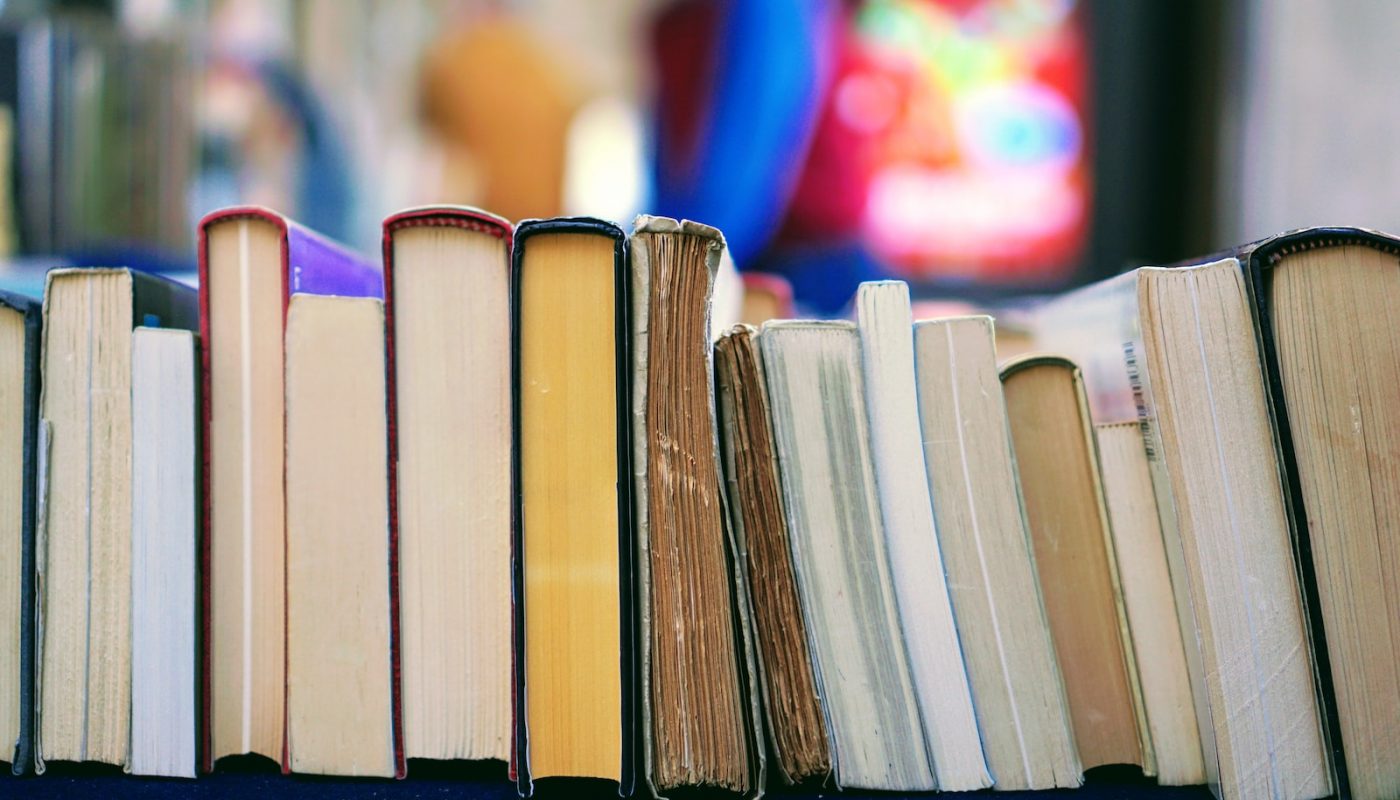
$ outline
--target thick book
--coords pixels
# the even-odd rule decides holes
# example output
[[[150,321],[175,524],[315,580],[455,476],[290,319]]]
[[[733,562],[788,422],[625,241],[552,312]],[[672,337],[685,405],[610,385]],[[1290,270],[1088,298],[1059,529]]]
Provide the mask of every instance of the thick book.
[[[5,566],[0,576],[0,683],[0,757],[8,761],[14,775],[23,775],[32,768],[34,711],[35,534],[40,369],[41,305],[29,297],[0,291],[0,411],[0,496],[9,516],[0,529],[0,562]]]
[[[991,318],[982,315],[915,322],[913,337],[921,437],[946,570],[988,764],[997,790],[1026,790],[1079,786],[1082,776],[1064,688],[1035,571],[1034,554],[1024,518],[1004,397],[998,376]]]
[[[1246,247],[1237,255],[1247,270],[1293,522],[1294,543],[1310,612],[1323,695],[1336,701],[1327,708],[1338,768],[1339,790],[1361,800],[1400,796],[1400,629],[1400,540],[1400,475],[1394,467],[1400,424],[1395,388],[1400,378],[1400,347],[1392,317],[1400,295],[1400,238],[1378,232],[1352,228],[1314,228],[1285,233]]]
[[[514,733],[511,766],[521,795],[531,794],[536,779],[586,776],[615,782],[621,796],[635,790],[637,717],[635,582],[630,425],[629,277],[627,239],[618,226],[588,217],[524,221],[517,226],[511,268],[513,464],[512,551]]]
[[[127,771],[136,775],[196,778],[198,597],[197,592],[197,345],[192,331],[141,326],[132,333],[132,464],[131,751]]]
[[[1040,587],[1065,687],[1080,762],[1086,769],[1109,764],[1137,764],[1148,776],[1155,774],[1155,762],[1142,705],[1135,654],[1129,645],[1130,635],[1100,475],[1097,445],[1089,418],[1081,371],[1070,361],[1061,357],[1031,355],[1004,364],[1001,373],[1019,479]]]
[[[755,660],[763,704],[763,721],[778,772],[787,784],[828,776],[831,770],[830,744],[813,671],[807,626],[800,604],[791,553],[768,396],[764,381],[756,328],[740,324],[727,331],[714,345],[715,377],[725,483],[735,550],[746,574],[756,643]]]
[[[934,781],[893,587],[871,449],[858,330],[851,322],[777,321],[763,325],[760,342],[798,590],[810,638],[815,677],[830,736],[835,783],[840,787],[904,791],[934,788]]]
[[[963,650],[954,619],[927,477],[925,451],[918,433],[920,425],[915,373],[913,320],[908,287],[903,281],[862,282],[856,294],[856,320],[860,336],[866,405],[875,475],[903,637],[936,785],[941,791],[971,791],[989,787],[992,782],[983,752]]]
[[[630,238],[631,276],[632,433],[637,570],[643,762],[648,786],[655,795],[687,787],[714,787],[738,793],[762,795],[764,762],[759,729],[746,576],[733,552],[721,469],[714,400],[710,319],[715,280],[726,245],[719,230],[693,222],[641,215]]]
[[[133,493],[133,329],[143,325],[191,330],[198,324],[196,295],[191,287],[123,268],[59,269],[49,272],[45,292],[40,415],[50,433],[45,463],[38,468],[47,485],[37,543],[36,680],[37,713],[36,770],[42,772],[47,761],[87,761],[128,765],[131,725],[131,628]]]
[[[199,298],[201,350],[201,549],[201,767],[207,771],[223,756],[255,753],[285,764],[286,689],[284,332],[289,300],[293,293],[381,298],[382,267],[265,208],[236,206],[205,216],[199,227]]]
[[[406,210],[384,220],[385,324],[388,387],[390,520],[398,546],[404,741],[407,758],[446,759],[508,759],[511,733],[510,658],[511,424],[509,271],[513,226],[495,215],[466,207],[434,206]]]
[[[1099,428],[1135,419],[1148,466],[1184,647],[1185,672],[1194,696],[1204,776],[1215,792],[1223,798],[1316,798],[1336,789],[1315,673],[1304,599],[1292,554],[1289,515],[1269,412],[1264,375],[1244,273],[1237,258],[1179,268],[1145,268],[1069,294],[1034,312],[1032,323],[1038,346],[1071,357],[1085,369],[1092,420]],[[1189,773],[1189,738],[1161,702],[1168,675],[1143,671],[1144,694],[1162,782]],[[1134,639],[1168,631],[1161,606],[1153,619],[1134,618],[1131,585],[1125,582],[1125,598]],[[1125,486],[1105,483],[1110,497]]]

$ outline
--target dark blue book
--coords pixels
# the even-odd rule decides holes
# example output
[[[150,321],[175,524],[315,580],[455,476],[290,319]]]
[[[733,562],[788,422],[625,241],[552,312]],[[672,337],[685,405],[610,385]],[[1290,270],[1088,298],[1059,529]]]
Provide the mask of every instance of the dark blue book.
[[[19,571],[0,576],[0,592],[18,607],[5,607],[12,618],[5,620],[4,630],[18,636],[0,644],[0,648],[18,654],[18,659],[10,673],[0,677],[0,686],[9,695],[0,706],[13,709],[0,723],[0,728],[12,742],[0,756],[9,760],[13,774],[22,775],[31,769],[34,716],[34,670],[36,465],[41,316],[39,302],[22,295],[0,291],[0,379],[11,387],[0,391],[5,431],[0,432],[0,458],[18,458],[20,462],[18,504],[4,506],[3,513],[9,516],[0,530],[18,530],[18,541],[4,541],[4,548],[19,547]]]

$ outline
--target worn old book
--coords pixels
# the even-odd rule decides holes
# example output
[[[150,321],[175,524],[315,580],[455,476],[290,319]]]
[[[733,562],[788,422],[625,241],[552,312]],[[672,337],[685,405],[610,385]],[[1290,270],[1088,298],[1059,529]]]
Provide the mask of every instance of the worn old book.
[[[191,778],[196,777],[198,592],[197,587],[197,361],[195,335],[187,330],[139,327],[132,334],[132,487],[131,694],[131,750],[128,768],[131,774]]]
[[[1355,229],[1312,229],[1288,233],[1255,245],[1245,253],[1258,314],[1282,459],[1295,511],[1296,544],[1319,625],[1314,630],[1329,664],[1345,772],[1352,798],[1370,800],[1400,796],[1400,536],[1400,476],[1393,464],[1400,436],[1400,409],[1395,388],[1400,378],[1400,339],[1393,320],[1400,297],[1400,240],[1388,235]]]
[[[253,753],[280,762],[284,755],[286,665],[284,429],[284,326],[291,293],[382,297],[381,265],[353,253],[274,212],[258,207],[233,207],[206,216],[199,228],[202,439],[206,446],[201,473],[201,550],[204,635],[201,644],[201,763],[206,771],[223,756]]]
[[[1148,776],[1155,773],[1150,738],[1147,733],[1135,663],[1102,486],[1096,446],[1079,368],[1065,358],[1031,355],[1004,364],[1001,374],[1020,485],[1035,558],[1036,570],[1065,687],[1080,762],[1086,769],[1107,764],[1138,764]]]
[[[287,750],[283,771],[350,776],[403,777],[404,769],[399,734],[392,618],[396,558],[388,518],[388,471],[383,309],[380,299],[292,293],[286,314],[286,465]]]
[[[915,378],[913,322],[908,287],[902,280],[861,283],[856,296],[856,318],[859,331],[873,462],[895,593],[916,696],[938,788],[943,791],[971,791],[991,786],[977,725],[963,653],[954,619],[926,473],[925,451],[917,434],[920,425]]]
[[[1173,270],[1147,267],[1065,297],[1037,312],[1037,337],[1042,346],[1072,355],[1085,366],[1095,424],[1111,423],[1121,414],[1134,414],[1141,425],[1159,513],[1163,539],[1190,659],[1197,644],[1199,663],[1192,669],[1206,779],[1223,798],[1314,798],[1331,794],[1334,784],[1316,685],[1304,604],[1291,549],[1289,517],[1271,423],[1261,359],[1244,276],[1235,257]],[[1135,634],[1147,628],[1129,616]],[[1149,725],[1156,715],[1149,696]]]
[[[1082,778],[1062,682],[1036,578],[1032,552],[1021,507],[1004,398],[997,371],[991,318],[979,315],[918,322],[914,327],[914,357],[928,486],[934,500],[941,545],[986,755],[996,789],[1019,790],[1079,786]]]
[[[632,427],[643,755],[647,782],[655,795],[685,787],[711,787],[739,793],[762,792],[762,750],[757,729],[746,577],[730,549],[721,482],[711,365],[710,310],[715,277],[725,246],[717,229],[687,221],[641,215],[630,238],[631,276]]]
[[[52,270],[47,277],[44,305],[41,416],[50,432],[46,463],[38,468],[48,483],[37,548],[38,574],[36,678],[39,712],[36,769],[42,772],[47,761],[88,761],[127,766],[131,731],[131,625],[133,493],[133,328],[141,324],[189,330],[198,325],[195,290],[168,280],[119,268]]]
[[[510,738],[510,478],[511,436],[509,259],[512,230],[509,222],[484,212],[460,207],[427,207],[400,212],[384,221],[385,310],[389,381],[391,525],[396,526],[399,545],[402,682],[406,757],[435,759],[508,759]]]
[[[818,690],[829,727],[835,781],[839,786],[883,790],[928,790],[936,786],[913,685],[895,597],[872,458],[858,330],[849,322],[778,321],[764,324],[760,338],[797,582],[810,637]]]
[[[767,734],[779,773],[788,784],[827,775],[832,767],[826,727],[813,673],[807,626],[798,596],[768,400],[755,328],[739,324],[715,342],[714,360],[725,481],[736,547],[748,579],[756,642],[756,658]]]
[[[41,307],[37,301],[21,295],[0,291],[0,507],[5,515],[0,524],[0,758],[9,762],[13,774],[22,775],[31,769],[34,714],[35,522],[36,505]]]
[[[513,554],[515,730],[513,768],[521,794],[531,793],[534,779],[589,776],[617,782],[621,793],[630,795],[635,783],[635,640],[631,473],[626,238],[617,226],[587,217],[526,221],[517,226],[512,260],[514,432]]]

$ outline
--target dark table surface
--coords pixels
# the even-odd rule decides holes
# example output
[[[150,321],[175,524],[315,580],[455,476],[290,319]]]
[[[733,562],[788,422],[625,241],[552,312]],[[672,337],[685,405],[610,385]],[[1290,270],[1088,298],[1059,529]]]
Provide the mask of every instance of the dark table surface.
[[[215,773],[192,780],[138,778],[124,775],[114,768],[53,764],[44,776],[22,778],[0,777],[0,798],[153,798],[157,800],[237,797],[241,798],[315,800],[335,798],[381,798],[391,800],[442,798],[490,798],[494,800],[515,800],[516,792],[501,763],[465,764],[412,761],[409,770],[410,778],[402,781],[346,779],[279,775],[270,763],[223,763]],[[1105,768],[1091,771],[1080,789],[1036,792],[981,792],[961,796],[1003,800],[1119,800],[1127,797],[1148,800],[1208,800],[1211,796],[1204,787],[1159,787],[1132,768]],[[537,782],[535,796],[541,800],[553,798],[616,800],[615,785],[599,782],[570,780]],[[768,795],[774,798],[838,798],[842,800],[890,800],[903,796],[930,797],[934,795],[905,795],[851,790],[840,792],[829,786],[780,787],[774,784]],[[734,797],[721,793],[678,793],[672,800]]]

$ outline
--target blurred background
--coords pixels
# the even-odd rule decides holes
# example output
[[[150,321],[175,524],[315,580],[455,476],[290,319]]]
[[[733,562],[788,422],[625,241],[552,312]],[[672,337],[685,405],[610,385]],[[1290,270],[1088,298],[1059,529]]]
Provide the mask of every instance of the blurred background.
[[[838,314],[861,279],[904,277],[926,302],[985,304],[1064,288],[1136,266],[1180,260],[1302,225],[1342,224],[1399,229],[1400,72],[1394,64],[1400,2],[1287,0],[494,0],[0,0],[0,286],[37,291],[45,268],[61,264],[118,264],[193,276],[195,222],[206,212],[231,203],[266,204],[353,246],[375,252],[381,218],[406,206],[440,202],[478,205],[513,219],[587,213],[626,223],[639,211],[696,219],[722,228],[739,269],[780,308],[794,298],[801,313]]]

